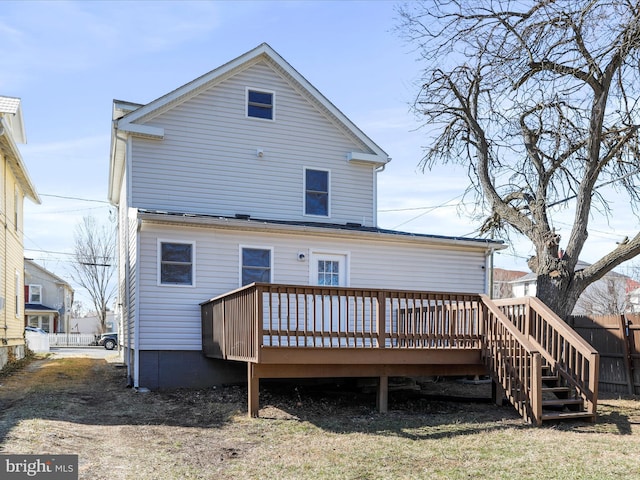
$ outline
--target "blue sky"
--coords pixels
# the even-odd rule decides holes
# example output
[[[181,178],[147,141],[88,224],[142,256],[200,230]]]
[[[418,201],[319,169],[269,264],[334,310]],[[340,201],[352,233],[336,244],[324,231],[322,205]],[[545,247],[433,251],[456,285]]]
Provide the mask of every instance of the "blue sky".
[[[379,177],[378,220],[380,227],[441,235],[476,236],[478,227],[457,213],[456,205],[467,184],[465,171],[450,166],[423,174],[418,168],[422,145],[426,145],[429,127],[421,127],[408,108],[418,90],[415,84],[421,68],[412,46],[404,43],[394,29],[397,24],[396,2],[381,0],[373,1],[287,1],[109,2],[3,1],[0,10],[0,44],[2,64],[0,95],[21,97],[28,145],[19,146],[31,177],[42,199],[42,205],[25,204],[25,255],[67,279],[74,228],[85,214],[107,219],[110,208],[106,201],[112,99],[147,103],[266,41],[394,159]],[[585,260],[592,261],[628,233],[624,228],[637,228],[637,220],[619,219],[618,226],[605,224],[591,234],[592,244]],[[532,254],[530,247],[522,242],[516,252],[504,252],[496,257],[496,265],[526,271],[525,258]],[[59,199],[72,196],[84,200]]]

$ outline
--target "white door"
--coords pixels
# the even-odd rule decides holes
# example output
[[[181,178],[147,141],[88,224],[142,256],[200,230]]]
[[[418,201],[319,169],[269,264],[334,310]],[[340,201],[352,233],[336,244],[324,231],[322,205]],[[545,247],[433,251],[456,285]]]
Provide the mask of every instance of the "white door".
[[[321,325],[322,330],[326,335],[323,341],[323,346],[338,346],[337,332],[344,332],[347,324],[346,313],[346,298],[335,295],[317,295],[315,299],[315,307],[316,329]],[[332,254],[319,253],[311,255],[311,283],[319,286],[328,287],[347,286],[347,256],[343,254]],[[323,317],[321,322],[317,321],[319,316]],[[344,343],[344,337],[339,342]],[[333,332],[332,336],[329,332]]]

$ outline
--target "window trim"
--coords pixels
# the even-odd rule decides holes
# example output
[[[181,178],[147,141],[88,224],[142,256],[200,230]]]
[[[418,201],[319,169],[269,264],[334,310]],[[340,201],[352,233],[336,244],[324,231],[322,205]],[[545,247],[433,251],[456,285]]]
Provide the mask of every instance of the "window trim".
[[[240,288],[244,287],[243,282],[242,274],[243,268],[243,250],[245,249],[266,250],[270,251],[270,274],[269,283],[273,283],[274,279],[274,246],[259,246],[255,245],[239,244],[238,256],[239,270],[238,284]]]
[[[29,298],[27,303],[34,304],[43,304],[42,293],[42,285],[36,284],[30,284],[28,285],[29,289]],[[34,289],[38,289],[39,291],[39,296],[40,300],[36,302],[37,301],[33,301],[32,296],[32,288]]]
[[[302,193],[303,197],[303,205],[302,210],[303,216],[319,218],[331,218],[331,170],[327,169],[312,167],[308,167],[304,166],[303,169],[303,177],[302,181],[303,191]],[[308,170],[323,172],[327,172],[327,215],[323,215],[308,213],[306,213],[307,195],[306,175]]]
[[[247,86],[245,89],[245,117],[252,119],[274,122],[276,119],[276,92],[274,91],[262,88],[252,87]],[[272,102],[271,105],[271,118],[266,118],[249,115],[249,93],[251,92],[270,94]]]
[[[157,241],[157,286],[162,287],[192,288],[196,288],[196,242],[189,240],[158,238]],[[191,245],[192,249],[191,254],[192,280],[190,284],[163,283],[161,275],[162,259],[162,243],[173,244],[186,244]]]

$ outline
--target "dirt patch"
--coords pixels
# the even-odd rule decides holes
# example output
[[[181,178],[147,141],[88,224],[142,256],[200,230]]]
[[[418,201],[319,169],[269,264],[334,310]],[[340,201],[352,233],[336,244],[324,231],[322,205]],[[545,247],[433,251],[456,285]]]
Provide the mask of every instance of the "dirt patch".
[[[485,442],[476,440],[477,435],[504,433],[507,446],[514,442],[509,432],[530,431],[511,407],[495,407],[490,401],[490,383],[447,382],[434,378],[411,384],[391,383],[388,414],[378,414],[375,409],[375,388],[365,382],[347,382],[318,386],[308,383],[265,382],[261,387],[261,419],[246,418],[246,387],[238,386],[201,390],[140,393],[126,386],[126,368],[101,360],[75,357],[36,360],[21,370],[0,378],[0,453],[39,454],[79,454],[80,478],[93,480],[114,479],[325,478],[402,478],[402,474],[415,460],[397,453],[407,451],[425,466],[435,461],[432,441],[453,442],[449,448],[457,449],[460,442],[477,442],[482,449]],[[621,404],[611,400],[602,411],[606,422],[597,425],[575,423],[567,431],[598,432],[626,435],[637,441],[636,423],[640,417],[638,403],[633,399]],[[460,455],[463,461],[474,446],[462,446]],[[457,455],[456,450],[446,453],[445,460]],[[555,427],[549,434],[557,435],[562,432]],[[550,439],[558,445],[561,439]]]

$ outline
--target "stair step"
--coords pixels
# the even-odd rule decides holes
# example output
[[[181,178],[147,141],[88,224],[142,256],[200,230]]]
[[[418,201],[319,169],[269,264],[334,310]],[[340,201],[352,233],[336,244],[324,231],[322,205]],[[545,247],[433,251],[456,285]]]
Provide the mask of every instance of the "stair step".
[[[543,382],[548,381],[555,381],[559,380],[559,376],[557,375],[542,375],[542,380]]]
[[[554,393],[567,393],[571,391],[572,390],[568,387],[560,386],[551,387],[547,387],[543,386],[542,389],[543,392]]]
[[[593,414],[586,412],[560,412],[556,413],[543,413],[542,417],[542,421],[564,420],[569,419],[591,419],[595,416]]]
[[[548,406],[554,406],[577,405],[583,405],[583,399],[551,399],[549,400],[543,400],[542,403],[543,407]]]

